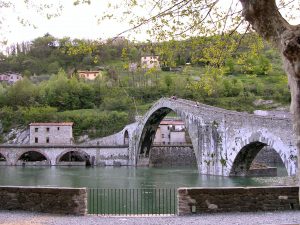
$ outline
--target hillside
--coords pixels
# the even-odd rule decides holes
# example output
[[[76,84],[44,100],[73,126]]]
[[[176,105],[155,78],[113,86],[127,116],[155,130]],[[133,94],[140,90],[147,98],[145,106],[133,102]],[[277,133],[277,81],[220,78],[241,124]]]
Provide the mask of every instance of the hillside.
[[[162,97],[175,95],[181,98],[189,99],[224,108],[234,110],[252,112],[256,109],[271,109],[288,106],[290,102],[290,96],[287,84],[287,79],[282,70],[278,53],[266,44],[255,54],[246,54],[247,50],[242,48],[231,57],[226,59],[218,66],[206,61],[193,61],[187,52],[188,46],[178,51],[176,60],[170,61],[161,56],[163,68],[177,67],[179,71],[162,71],[158,69],[145,70],[139,67],[134,71],[128,72],[128,65],[132,62],[139,62],[139,57],[145,52],[149,51],[146,44],[121,43],[120,45],[89,43],[89,45],[84,40],[76,40],[84,46],[93,46],[89,49],[75,53],[76,48],[72,48],[67,40],[57,40],[53,37],[48,35],[34,40],[30,46],[17,47],[6,56],[2,55],[0,62],[0,73],[11,70],[22,73],[25,78],[10,87],[4,83],[0,84],[0,115],[2,127],[1,134],[5,135],[13,128],[24,128],[31,122],[50,122],[73,121],[75,139],[86,134],[92,138],[106,136],[118,131],[127,124],[133,122],[136,115],[143,115],[154,102]],[[103,76],[93,81],[89,81],[79,78],[77,73],[78,69],[101,69]],[[268,104],[256,104],[258,99],[273,100]],[[159,52],[158,46],[155,51]]]

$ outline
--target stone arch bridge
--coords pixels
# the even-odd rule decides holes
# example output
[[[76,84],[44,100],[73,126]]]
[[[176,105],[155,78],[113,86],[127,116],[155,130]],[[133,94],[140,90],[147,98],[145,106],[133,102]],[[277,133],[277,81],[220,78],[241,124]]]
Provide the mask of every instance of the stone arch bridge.
[[[110,147],[108,141],[104,147],[100,142],[94,145],[74,145],[62,146],[12,145],[0,146],[0,165],[20,165],[20,158],[24,153],[32,151],[37,152],[44,156],[46,165],[60,165],[60,159],[66,153],[71,151],[79,153],[89,160],[92,165],[127,165],[136,166],[149,164],[149,155],[156,131],[162,119],[173,110],[184,122],[188,133],[192,141],[193,149],[196,157],[199,173],[206,174],[228,176],[242,176],[246,175],[254,158],[263,147],[268,146],[274,149],[280,156],[290,176],[296,174],[297,160],[297,151],[295,145],[295,139],[292,129],[292,121],[287,118],[268,117],[226,110],[182,99],[162,98],[154,104],[142,118],[137,122],[125,127],[122,131],[115,135],[110,136],[107,140],[111,141]]]
[[[232,111],[206,105],[195,102],[182,99],[166,98],[162,98],[154,104],[142,118],[138,121],[134,130],[130,133],[129,150],[129,159],[133,165],[141,165],[149,163],[149,154],[158,126],[163,118],[173,110],[184,122],[188,133],[191,139],[197,162],[199,173],[206,174],[228,176],[242,176],[246,175],[254,158],[263,147],[268,146],[274,149],[280,156],[290,176],[296,174],[297,160],[297,151],[293,132],[291,119],[261,116],[240,112]]]
[[[113,166],[128,165],[128,145],[111,146],[107,146],[75,145],[64,145],[66,146],[58,145],[51,146],[47,145],[0,145],[0,157],[3,160],[0,160],[0,165],[5,166],[35,165],[53,166],[62,165],[86,165],[87,162],[90,165]],[[74,153],[81,158],[80,162],[76,161],[64,161],[61,159],[69,153]],[[39,156],[40,159],[36,161],[35,160],[25,161],[21,159],[24,155],[30,153],[34,153]]]

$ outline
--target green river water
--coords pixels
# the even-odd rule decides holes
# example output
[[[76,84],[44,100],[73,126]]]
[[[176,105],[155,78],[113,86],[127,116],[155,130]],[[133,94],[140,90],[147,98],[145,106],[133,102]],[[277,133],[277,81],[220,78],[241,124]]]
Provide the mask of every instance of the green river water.
[[[0,167],[0,185],[11,186],[42,186],[65,187],[77,187],[100,188],[166,188],[189,187],[209,187],[260,186],[261,184],[253,178],[212,176],[204,175],[199,175],[197,169],[193,168],[185,168],[181,167],[177,168],[160,168],[111,167],[93,167],[89,168],[83,167]]]

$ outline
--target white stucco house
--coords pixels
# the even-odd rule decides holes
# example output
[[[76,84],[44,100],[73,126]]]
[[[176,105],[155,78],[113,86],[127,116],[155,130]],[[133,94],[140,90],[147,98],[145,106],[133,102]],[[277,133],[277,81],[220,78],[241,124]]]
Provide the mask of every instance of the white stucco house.
[[[160,67],[159,56],[155,55],[146,55],[141,57],[141,68],[145,69],[149,69],[154,68],[160,69]]]
[[[0,82],[5,82],[9,84],[13,84],[17,82],[18,81],[23,79],[22,75],[18,73],[8,72],[6,73],[4,73],[0,74]]]

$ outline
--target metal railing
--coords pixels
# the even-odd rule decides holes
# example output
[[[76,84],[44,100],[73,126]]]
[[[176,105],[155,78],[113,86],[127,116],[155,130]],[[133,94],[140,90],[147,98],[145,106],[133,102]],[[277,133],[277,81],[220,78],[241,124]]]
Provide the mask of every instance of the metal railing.
[[[143,189],[95,189],[91,188],[93,189],[88,189],[88,214],[105,215],[120,215],[124,216],[141,215],[147,216],[145,215],[175,215],[177,211],[177,191],[175,188],[169,189],[166,188],[162,189],[149,188]]]

